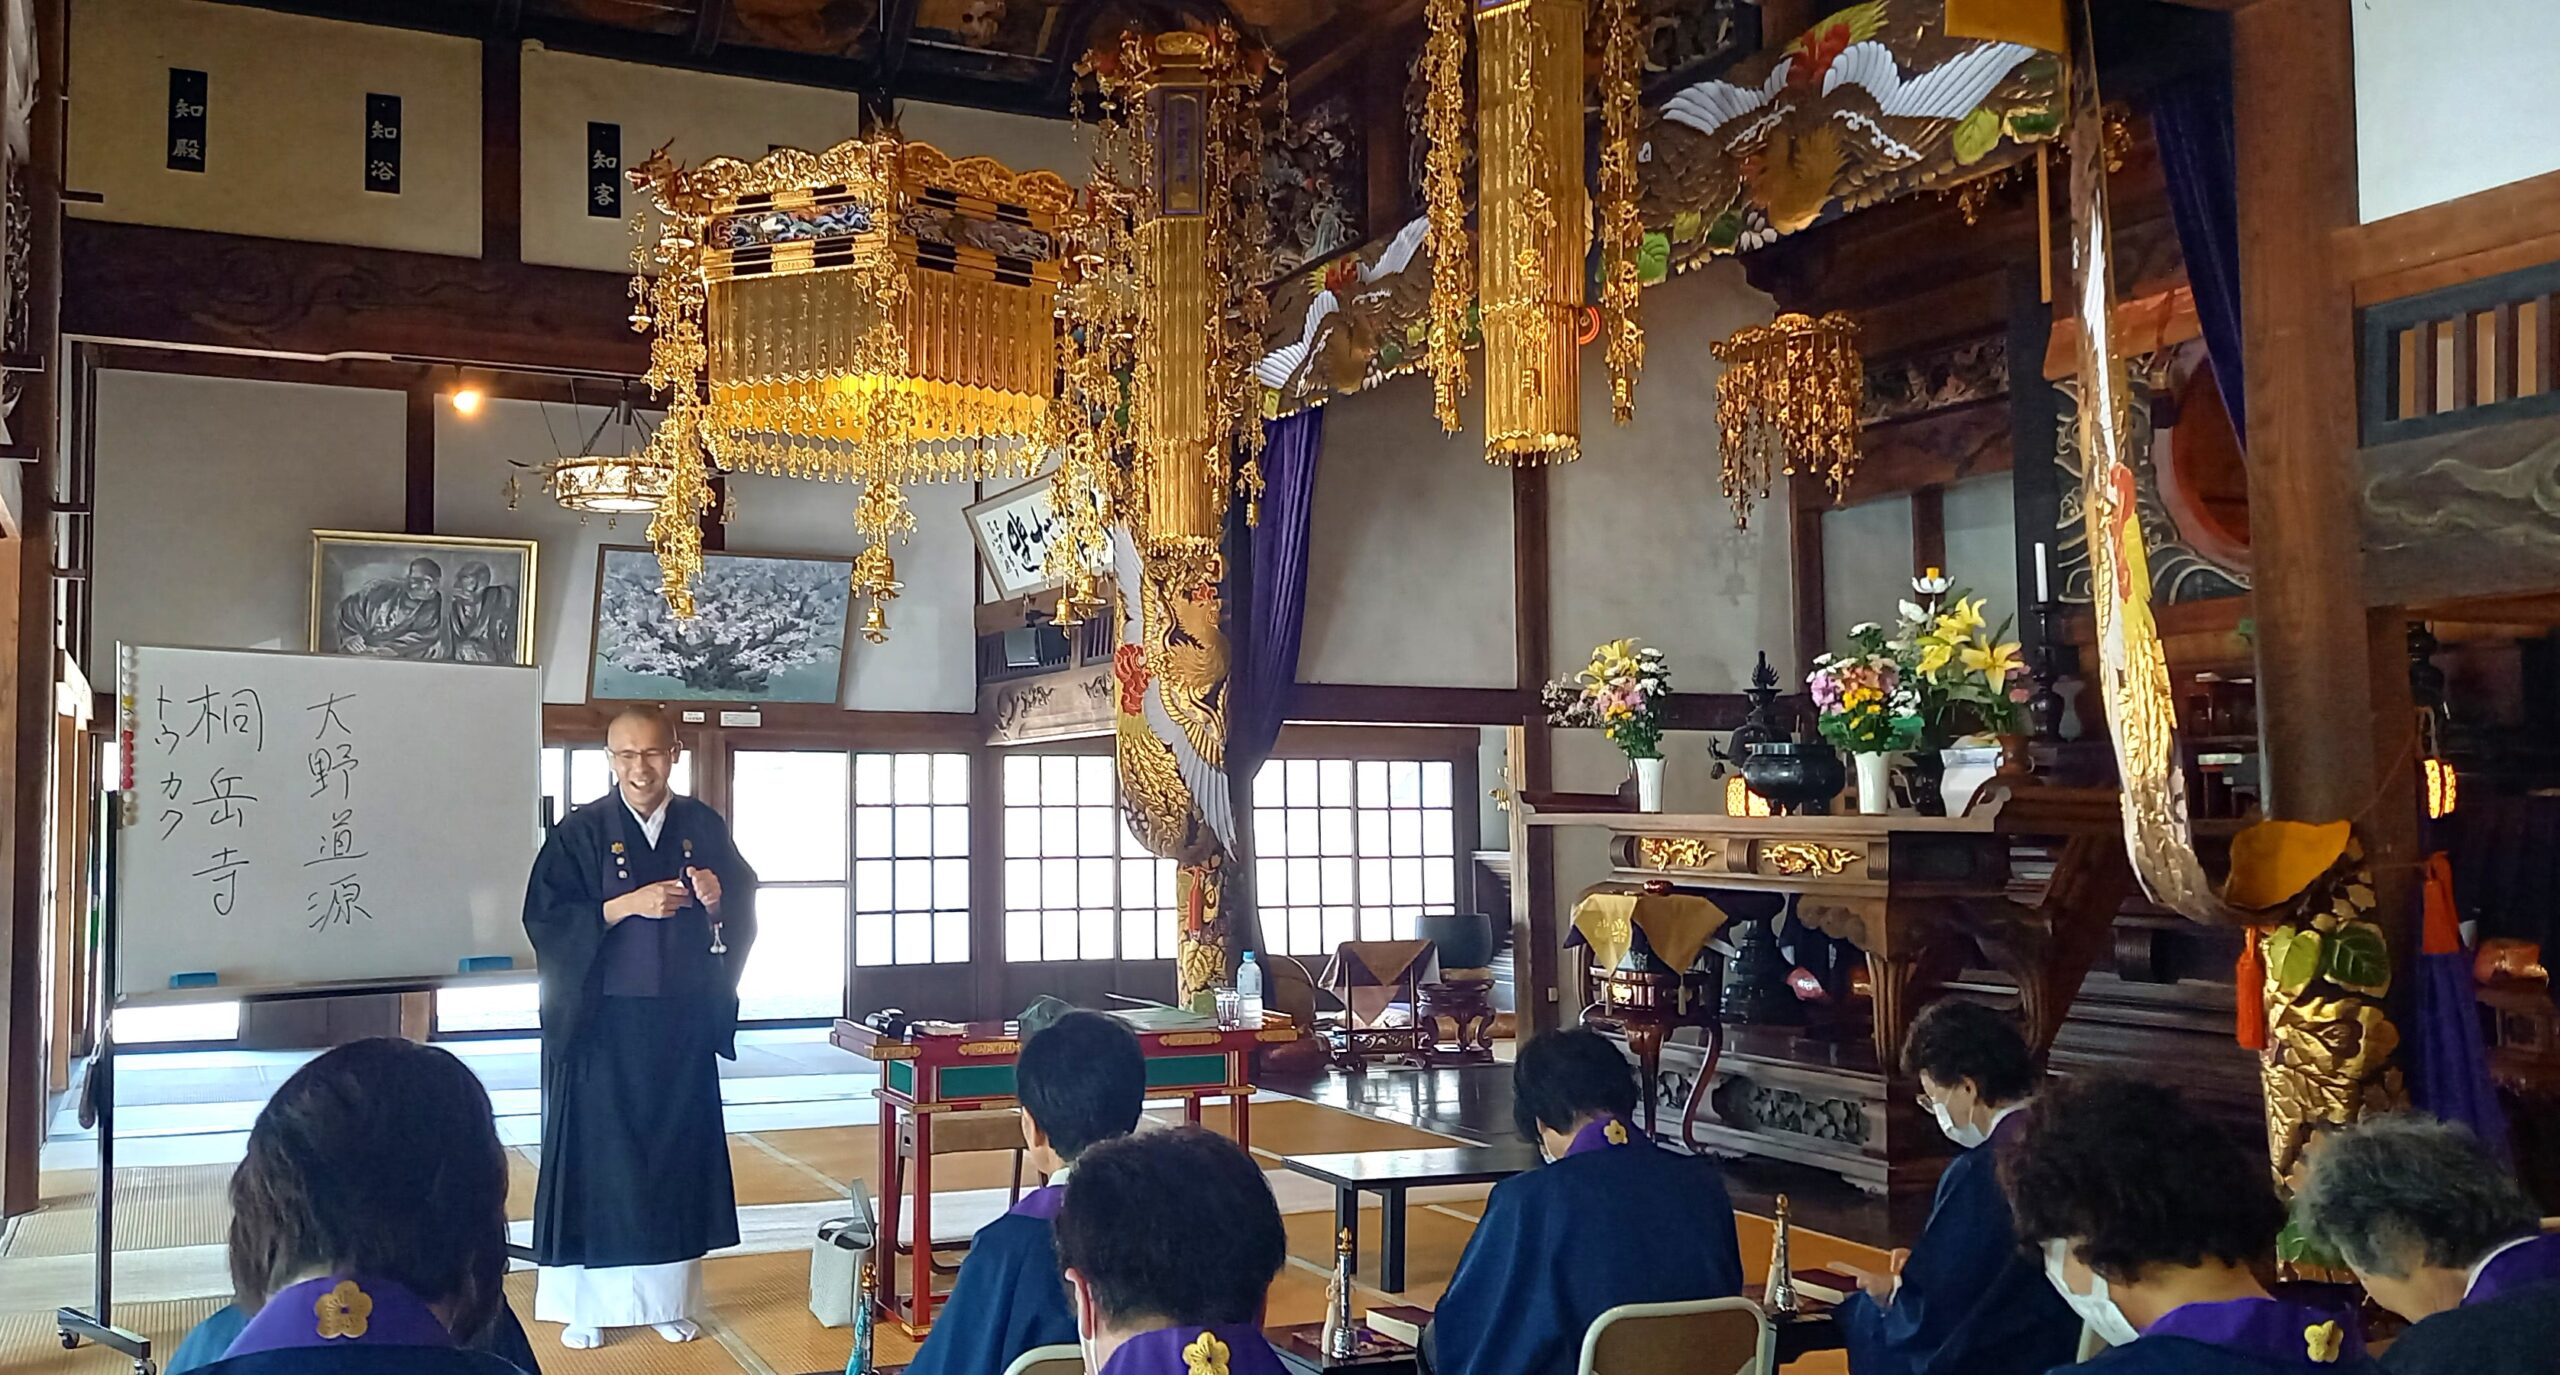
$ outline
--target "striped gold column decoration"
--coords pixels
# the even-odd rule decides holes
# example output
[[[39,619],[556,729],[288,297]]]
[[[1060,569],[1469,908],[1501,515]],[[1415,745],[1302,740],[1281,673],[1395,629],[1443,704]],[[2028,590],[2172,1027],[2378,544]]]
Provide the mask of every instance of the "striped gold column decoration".
[[[1486,458],[1499,464],[1567,462],[1579,457],[1579,341],[1588,217],[1583,177],[1582,66],[1586,20],[1580,0],[1491,0],[1478,11],[1479,266],[1486,364]]]

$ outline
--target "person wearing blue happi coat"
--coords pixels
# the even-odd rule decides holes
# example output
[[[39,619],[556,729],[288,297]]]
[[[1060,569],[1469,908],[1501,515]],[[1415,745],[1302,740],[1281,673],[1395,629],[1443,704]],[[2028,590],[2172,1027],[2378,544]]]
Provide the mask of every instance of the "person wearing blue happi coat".
[[[1893,1269],[1881,1274],[1834,1263],[1861,1283],[1835,1313],[1854,1375],[2038,1375],[2075,1357],[2082,1324],[2045,1278],[2037,1261],[2019,1250],[1995,1163],[2026,1129],[2030,1096],[2041,1077],[2025,1040],[2009,1018],[1979,1003],[1948,997],[1928,1006],[1908,1032],[1901,1062],[1942,1131],[1964,1150],[1941,1175],[1927,1223],[1910,1249],[1895,1254]]]
[[[1638,1093],[1633,1069],[1614,1045],[1590,1030],[1551,1032],[1521,1046],[1514,1068],[1514,1118],[1524,1138],[1540,1145],[1550,1163],[1498,1183],[1424,1335],[1423,1359],[1433,1375],[1572,1375],[1588,1324],[1615,1305],[1736,1296],[1744,1284],[1732,1206],[1715,1162],[1663,1149],[1632,1124]]]
[[[188,1375],[222,1359],[250,1321],[247,1313],[235,1302],[215,1311],[189,1331],[171,1357],[161,1367],[161,1375]],[[493,1327],[463,1345],[501,1357],[525,1375],[541,1375],[539,1363],[523,1326],[510,1306],[500,1305]]]
[[[1244,1148],[1197,1126],[1123,1136],[1093,1148],[1076,1163],[1055,1223],[1056,1247],[1073,1314],[1073,1336],[1090,1375],[1286,1375],[1282,1361],[1263,1334],[1270,1287],[1285,1261],[1286,1237],[1275,1199],[1259,1165]]]
[[[1015,1074],[1028,1162],[1047,1175],[1047,1182],[976,1233],[954,1285],[907,1375],[1001,1375],[1013,1359],[1034,1348],[1076,1341],[1076,1328],[1057,1260],[1053,1232],[1074,1163],[1090,1146],[1134,1131],[1143,1110],[1145,1087],[1144,1055],[1134,1033],[1120,1020],[1095,1012],[1071,1012],[1030,1038],[1020,1051]]]
[[[2048,1281],[2109,1350],[2067,1369],[2097,1375],[2378,1375],[2383,1368],[2366,1355],[2359,1318],[2351,1302],[2273,1294],[2257,1277],[2255,1265],[2271,1253],[2287,1217],[2260,1155],[2196,1112],[2168,1086],[2100,1076],[2069,1081],[2041,1093],[2033,1117],[1998,1163],[2020,1241],[2041,1251]]]
[[[2380,1358],[2392,1375],[2523,1375],[2560,1368],[2560,1236],[2542,1233],[2538,1209],[2505,1166],[2466,1126],[2405,1114],[2369,1119],[2330,1136],[2315,1156],[2297,1201],[2304,1227],[2339,1253],[2375,1301],[2413,1323]]]

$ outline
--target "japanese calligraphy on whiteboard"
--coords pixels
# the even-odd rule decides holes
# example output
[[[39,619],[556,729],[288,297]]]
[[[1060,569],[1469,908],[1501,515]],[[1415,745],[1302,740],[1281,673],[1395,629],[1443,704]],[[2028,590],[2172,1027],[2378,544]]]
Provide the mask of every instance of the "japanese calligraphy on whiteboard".
[[[128,647],[120,652],[119,713],[123,801],[115,916],[121,932],[120,998],[145,997],[205,981],[224,994],[354,983],[416,982],[454,976],[466,961],[503,957],[531,969],[519,905],[538,836],[539,687],[535,669],[242,651]]]

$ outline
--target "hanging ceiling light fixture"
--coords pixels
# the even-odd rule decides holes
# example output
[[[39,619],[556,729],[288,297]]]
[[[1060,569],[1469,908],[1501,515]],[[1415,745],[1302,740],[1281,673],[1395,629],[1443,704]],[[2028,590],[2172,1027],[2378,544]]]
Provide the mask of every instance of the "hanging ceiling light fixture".
[[[1723,491],[1734,510],[1738,527],[1746,528],[1753,503],[1770,495],[1775,474],[1821,476],[1835,502],[1843,497],[1857,467],[1859,418],[1864,391],[1863,363],[1857,346],[1858,326],[1846,315],[1835,311],[1817,318],[1791,311],[1764,325],[1744,328],[1712,346],[1713,355],[1726,366],[1717,381]]]
[[[648,429],[639,421],[626,383],[621,395],[573,454],[541,463],[514,462],[516,468],[539,472],[544,489],[561,507],[587,515],[601,514],[611,517],[657,511],[665,499],[672,474],[669,460],[652,445]],[[520,492],[520,480],[511,475],[505,488],[510,510],[515,508]],[[571,406],[573,417],[578,408],[573,381]]]

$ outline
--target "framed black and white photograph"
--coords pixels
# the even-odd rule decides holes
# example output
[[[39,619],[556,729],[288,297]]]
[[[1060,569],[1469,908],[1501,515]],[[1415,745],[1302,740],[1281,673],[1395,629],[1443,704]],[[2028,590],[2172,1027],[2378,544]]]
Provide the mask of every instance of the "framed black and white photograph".
[[[513,665],[533,664],[537,544],[527,541],[322,530],[313,532],[310,650],[317,653],[411,660]]]
[[[1065,533],[1050,504],[1055,475],[1043,475],[1015,488],[994,495],[968,506],[964,511],[984,564],[995,581],[999,597],[1009,599],[1064,586],[1069,572],[1063,565],[1052,567],[1051,548]]]
[[[588,694],[593,701],[680,701],[835,704],[842,695],[853,561],[846,557],[757,555],[707,552],[691,584],[697,611],[692,621],[677,621],[664,600],[660,566],[654,553],[646,547],[606,546],[600,550]]]

